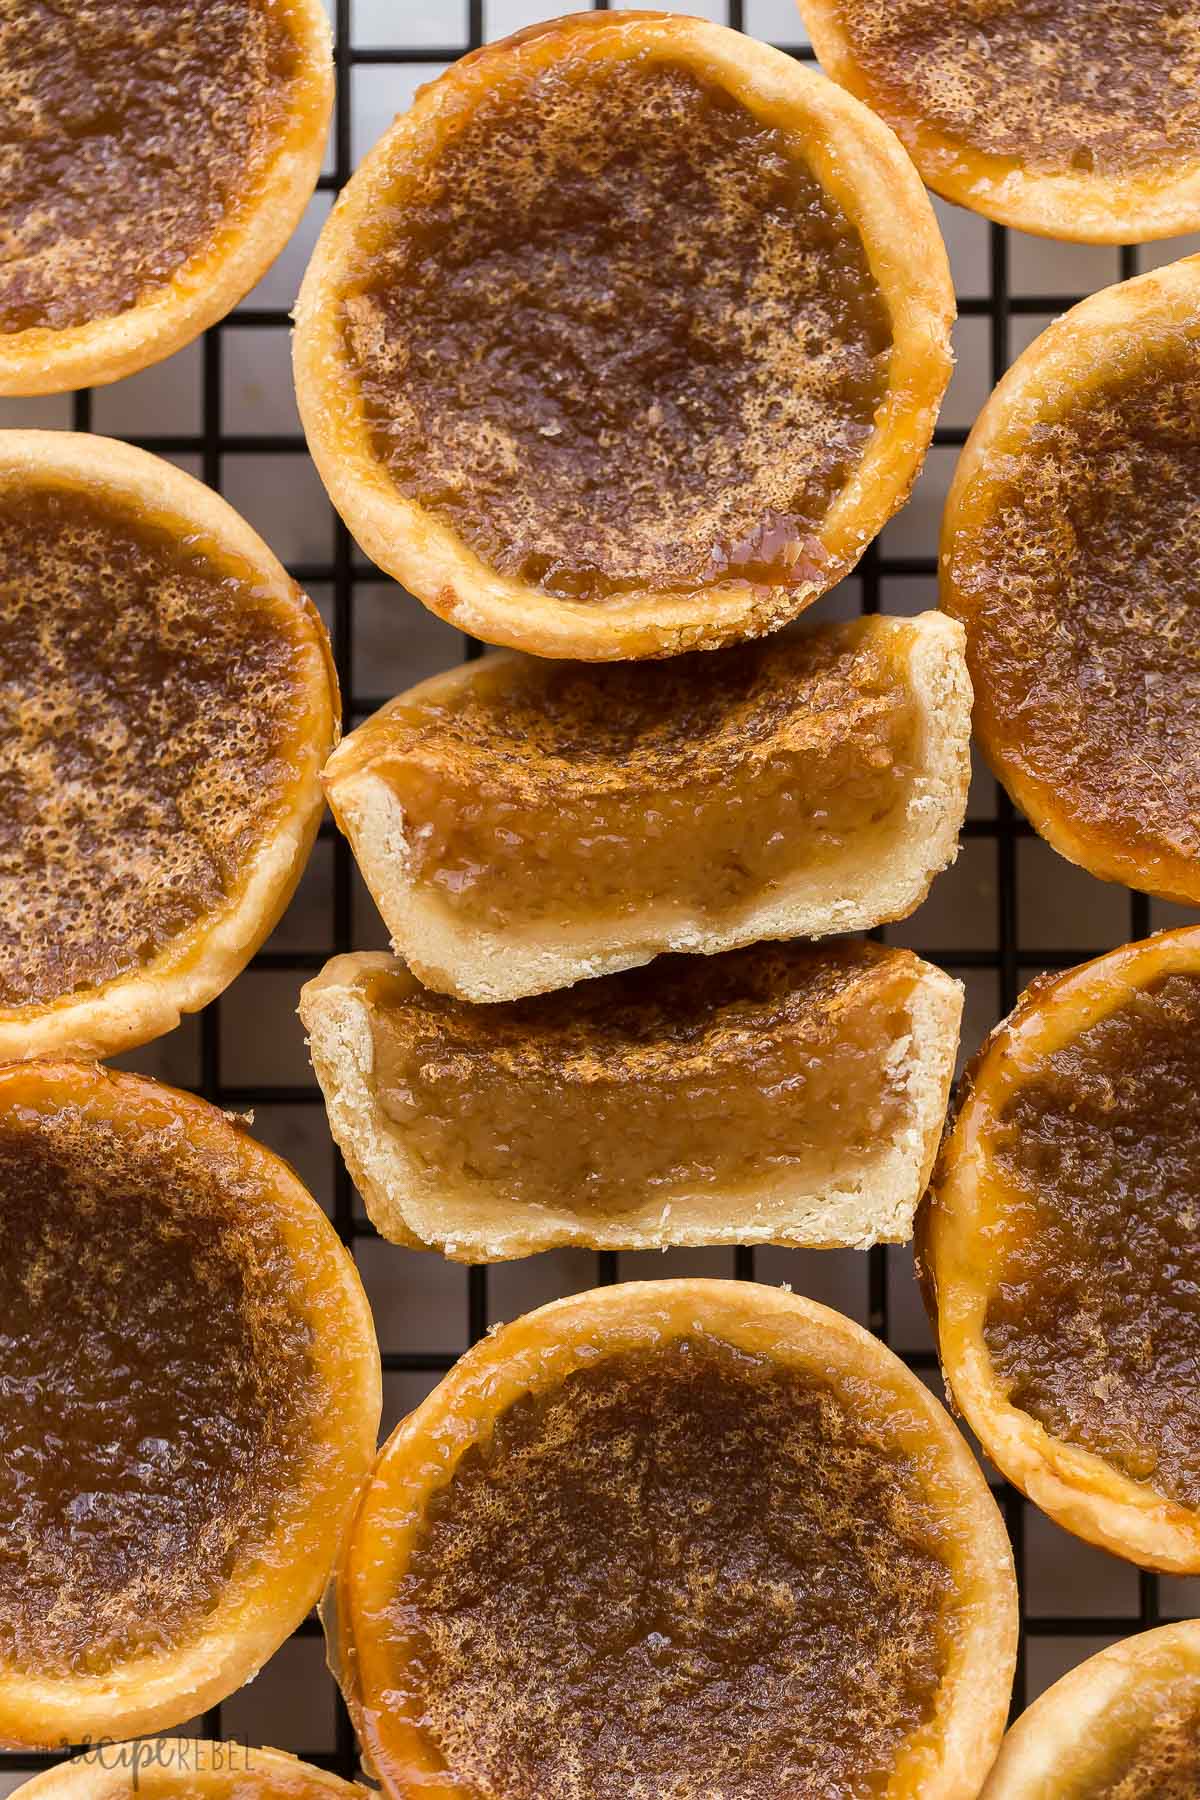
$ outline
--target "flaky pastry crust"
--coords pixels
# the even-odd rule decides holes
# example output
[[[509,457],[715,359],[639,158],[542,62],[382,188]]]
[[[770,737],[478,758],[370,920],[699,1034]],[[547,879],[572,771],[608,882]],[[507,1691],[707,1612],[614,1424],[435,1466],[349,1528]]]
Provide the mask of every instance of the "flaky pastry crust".
[[[127,1744],[101,1743],[89,1752],[45,1770],[20,1787],[25,1800],[126,1800],[130,1796],[143,1793],[150,1800],[169,1800],[169,1796],[187,1796],[189,1800],[246,1800],[261,1793],[265,1800],[361,1800],[367,1789],[282,1751],[233,1741],[225,1742],[172,1737]]]

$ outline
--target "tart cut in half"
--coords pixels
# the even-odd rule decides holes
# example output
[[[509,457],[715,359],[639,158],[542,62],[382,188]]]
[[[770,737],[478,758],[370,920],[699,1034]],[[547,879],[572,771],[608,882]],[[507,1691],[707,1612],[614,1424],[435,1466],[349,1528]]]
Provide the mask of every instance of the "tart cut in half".
[[[333,500],[366,553],[436,613],[489,641],[546,656],[606,660],[664,656],[759,635],[792,618],[848,571],[907,494],[926,452],[949,373],[953,295],[945,253],[925,190],[892,132],[833,83],[767,46],[705,21],[656,13],[587,13],[532,28],[466,57],[419,94],[358,169],[323,230],[300,293],[294,351],[298,399],[311,451]]]
[[[324,771],[325,790],[402,958],[425,985],[474,1002],[508,1001],[647,962],[661,951],[717,952],[764,938],[817,937],[871,928],[914,911],[936,873],[955,858],[969,781],[970,696],[959,625],[932,612],[912,621],[874,617],[814,633],[656,664],[579,665],[499,654],[432,678],[390,703],[343,742]]]
[[[291,236],[317,182],[333,97],[330,31],[322,0],[72,0],[69,6],[15,2],[0,9],[0,89],[6,122],[0,161],[0,394],[34,395],[111,382],[164,358],[228,312],[255,284]]]
[[[689,1280],[625,1284],[558,1301],[498,1330],[470,1351],[387,1442],[358,1510],[337,1575],[335,1661],[365,1752],[389,1795],[448,1800],[619,1800],[650,1793],[685,1800],[738,1792],[773,1800],[820,1792],[857,1800],[974,1800],[1004,1728],[1016,1643],[1015,1584],[1007,1535],[981,1472],[941,1406],[889,1350],[853,1322],[810,1301],[750,1283]]]
[[[699,961],[675,957],[548,995],[484,1008],[425,990],[400,961],[378,953],[336,957],[302,991],[300,1008],[335,1138],[379,1231],[390,1240],[468,1261],[504,1260],[567,1244],[619,1250],[687,1245],[771,1243],[824,1247],[905,1241],[935,1153],[956,1053],[962,998],[961,985],[906,951],[851,941],[827,947],[762,945]]]
[[[327,1219],[290,1168],[217,1108],[150,1080],[82,1062],[29,1061],[0,1068],[0,1313],[5,1377],[0,1397],[0,1541],[5,1547],[0,1599],[0,1743],[50,1747],[165,1730],[206,1710],[252,1677],[302,1619],[320,1593],[376,1446],[381,1376],[370,1313],[354,1265]]]
[[[1060,239],[1126,244],[1200,229],[1200,7],[1195,0],[936,0],[798,0],[814,47],[826,71],[886,120],[905,145],[924,179],[936,192],[1001,224]]]
[[[327,635],[315,610],[254,531],[221,499],[194,479],[145,452],[81,433],[0,431],[0,1058],[58,1052],[98,1056],[149,1041],[221,992],[271,930],[299,879],[324,809],[319,773],[336,738],[337,690]]]
[[[130,1800],[139,1795],[148,1800],[367,1800],[368,1790],[284,1752],[236,1741],[213,1741],[171,1737],[120,1744],[104,1740],[82,1755],[48,1769],[16,1789],[22,1800]]]
[[[1044,1692],[1007,1734],[981,1800],[1191,1800],[1200,1790],[1200,1622],[1188,1621],[1147,1631],[1112,1645],[1085,1661]]]
[[[918,1226],[918,1249],[946,1379],[955,1400],[995,1464],[1053,1519],[1081,1537],[1145,1566],[1176,1572],[1200,1572],[1200,1407],[1193,1373],[1200,1357],[1200,1300],[1194,1275],[1200,1227],[1200,928],[1186,928],[1121,948],[1062,976],[1034,983],[967,1072],[960,1109]]]
[[[1200,904],[1200,603],[1194,549],[1200,526],[1200,258],[1193,257],[1095,294],[1046,330],[1011,367],[982,411],[962,454],[946,505],[941,544],[941,604],[966,626],[976,735],[993,769],[1034,826],[1058,851],[1095,875],[1186,904]]]

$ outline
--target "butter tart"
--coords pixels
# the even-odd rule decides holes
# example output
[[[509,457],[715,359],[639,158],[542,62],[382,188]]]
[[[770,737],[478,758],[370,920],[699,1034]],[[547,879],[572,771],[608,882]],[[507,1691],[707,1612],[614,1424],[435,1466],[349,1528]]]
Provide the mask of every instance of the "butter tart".
[[[679,1800],[738,1793],[774,1800],[800,1795],[974,1800],[1003,1730],[1016,1648],[1015,1584],[1007,1535],[981,1472],[940,1405],[885,1346],[853,1322],[810,1301],[750,1283],[689,1280],[625,1284],[557,1301],[497,1331],[469,1352],[388,1441],[357,1512],[328,1611],[337,1668],[366,1754],[389,1795],[498,1800],[622,1800],[651,1793]]]
[[[366,1789],[281,1751],[233,1741],[226,1742],[170,1737],[125,1743],[101,1742],[82,1755],[48,1769],[16,1789],[22,1800],[128,1800],[139,1795],[148,1800],[369,1800]]]
[[[1034,826],[1060,853],[1097,875],[1186,904],[1200,903],[1200,624],[1194,546],[1200,527],[1200,258],[1193,257],[1113,287],[1084,301],[1045,331],[1009,370],[980,415],[963,452],[948,499],[942,534],[942,605],[965,624],[977,736],[993,769]]]
[[[912,621],[872,617],[810,635],[678,658],[667,665],[580,665],[498,654],[435,677],[388,704],[341,744],[324,771],[326,793],[391,933],[394,947],[424,984],[474,1002],[508,1001],[647,962],[662,950],[714,953],[765,938],[815,937],[866,929],[911,913],[955,854],[969,783],[970,694],[959,626],[933,612]]]
[[[0,441],[0,1058],[58,1052],[100,1056],[150,1040],[220,993],[266,936],[289,900],[311,847],[323,807],[319,773],[336,738],[337,686],[326,632],[315,610],[255,533],[218,496],[172,466],[133,448],[79,433],[10,431]]]
[[[1123,947],[1057,978],[1035,981],[968,1070],[956,1123],[945,1145],[918,1231],[918,1256],[927,1284],[945,1377],[956,1401],[996,1465],[1059,1524],[1106,1549],[1146,1566],[1177,1572],[1200,1572],[1200,1410],[1194,1372],[1200,1357],[1200,1297],[1194,1277],[1200,1218],[1200,927],[1189,927]]]
[[[1004,225],[1057,239],[1122,244],[1200,230],[1200,4],[1187,0],[798,0],[812,42],[825,71],[888,122],[933,190]]]
[[[317,183],[333,95],[330,30],[322,0],[70,0],[0,0],[0,92],[6,120],[0,159],[0,394],[33,395],[110,382],[168,356],[226,314],[252,287],[289,239]]]
[[[703,960],[675,957],[547,995],[481,1008],[424,989],[400,961],[378,953],[336,957],[302,991],[300,1008],[332,1130],[376,1226],[389,1239],[467,1261],[504,1260],[563,1245],[621,1249],[707,1244],[862,1245],[907,1239],[941,1131],[957,1046],[961,985],[906,951],[851,941],[824,947],[762,945]]]
[[[710,22],[656,13],[583,13],[530,29],[465,57],[419,95],[359,168],[325,226],[300,292],[294,350],[298,399],[311,451],[333,500],[365,551],[437,614],[490,641],[548,656],[601,660],[662,656],[759,635],[790,619],[843,576],[906,497],[928,446],[949,371],[953,295],[944,248],[920,180],[890,130],[834,84],[773,49]]]
[[[251,1677],[302,1619],[320,1593],[376,1447],[381,1375],[369,1309],[352,1261],[323,1213],[289,1167],[214,1106],[146,1079],[82,1062],[28,1061],[0,1067],[0,1462],[7,1473],[0,1485],[0,1742],[50,1747],[167,1729],[213,1705]]]
[[[1068,1673],[1039,1697],[1007,1734],[981,1800],[1192,1800],[1200,1790],[1200,1622],[1188,1621],[1146,1631],[1109,1646]]]

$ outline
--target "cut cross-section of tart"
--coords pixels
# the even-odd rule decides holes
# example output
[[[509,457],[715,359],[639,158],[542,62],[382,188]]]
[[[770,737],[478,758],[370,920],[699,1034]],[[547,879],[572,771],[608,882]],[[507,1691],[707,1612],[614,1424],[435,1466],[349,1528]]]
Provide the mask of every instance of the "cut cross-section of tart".
[[[1104,1649],[1074,1669],[1043,1693],[1007,1734],[981,1800],[1192,1800],[1200,1790],[1200,1621],[1185,1621],[1146,1631]]]
[[[967,1073],[961,1107],[920,1220],[918,1243],[945,1376],[958,1405],[996,1465],[1054,1519],[1080,1536],[1148,1567],[1200,1572],[1200,1405],[1194,1373],[1200,1357],[1200,1296],[1195,1277],[1200,1228],[1200,928],[1187,928],[1126,946],[1062,976],[1034,983]]]
[[[821,1305],[751,1283],[689,1280],[624,1284],[556,1302],[498,1330],[467,1354],[387,1443],[357,1513],[338,1572],[334,1656],[365,1751],[389,1795],[459,1800],[627,1800],[634,1794],[689,1800],[737,1794],[768,1800],[835,1794],[842,1800],[974,1800],[1003,1730],[1016,1648],[1016,1598],[1011,1553],[998,1509],[962,1438],[920,1380],[867,1331]]]
[[[0,95],[6,120],[0,157],[0,394],[42,394],[114,381],[165,357],[229,311],[249,291],[289,239],[316,185],[334,93],[329,24],[321,0],[75,0],[5,0],[0,6]]]
[[[45,1770],[16,1790],[23,1800],[152,1800],[369,1800],[369,1790],[284,1752],[240,1741],[214,1741],[173,1737],[118,1743],[103,1739],[84,1754]]]
[[[614,1249],[759,1242],[827,1247],[905,1240],[936,1149],[957,1049],[961,985],[908,952],[854,941],[827,947],[761,945],[702,960],[674,957],[548,995],[480,1008],[428,991],[395,959],[377,953],[335,958],[302,992],[300,1009],[335,1137],[378,1229],[394,1242],[435,1247],[462,1261],[501,1260],[569,1244]]]
[[[926,182],[940,194],[1009,227],[1068,240],[1118,244],[1172,236],[1200,229],[1200,4],[1195,0],[935,0],[798,0],[814,46],[825,70],[887,121],[905,145]]]
[[[954,855],[969,783],[970,694],[959,626],[940,613],[909,621],[875,617],[816,633],[655,664],[579,665],[500,654],[433,678],[387,705],[342,743],[325,770],[326,793],[391,933],[394,948],[426,986],[475,1002],[508,1001],[647,962],[660,951],[716,952],[766,938],[818,937],[866,929],[910,914]]]
[[[59,1052],[102,1055],[150,1040],[220,993],[274,926],[300,877],[323,811],[319,772],[337,736],[337,688],[327,634],[314,608],[249,526],[217,495],[159,458],[105,439],[67,432],[0,432],[0,1057]]]
[[[656,13],[587,12],[534,28],[466,57],[420,94],[360,167],[325,226],[299,295],[295,349],[297,393],[310,447],[330,494],[365,551],[435,612],[492,642],[551,656],[604,660],[668,655],[762,634],[794,616],[843,575],[905,498],[924,457],[949,373],[953,296],[944,249],[921,181],[891,131],[835,84],[769,47],[706,21]]]
[[[1038,831],[1060,852],[1094,874],[1187,904],[1200,903],[1200,598],[1194,549],[1200,529],[1200,257],[1193,257],[1097,293],[1048,328],[1012,366],[984,408],[963,451],[947,503],[942,533],[941,604],[966,626],[976,734],[993,769]]]
[[[114,1073],[95,1063],[30,1061],[0,1068],[0,1467],[0,1545],[0,1742],[57,1747],[166,1729],[202,1712],[251,1678],[302,1619],[320,1592],[376,1447],[381,1375],[370,1314],[354,1265],[324,1214],[288,1166],[217,1108],[142,1077]]]

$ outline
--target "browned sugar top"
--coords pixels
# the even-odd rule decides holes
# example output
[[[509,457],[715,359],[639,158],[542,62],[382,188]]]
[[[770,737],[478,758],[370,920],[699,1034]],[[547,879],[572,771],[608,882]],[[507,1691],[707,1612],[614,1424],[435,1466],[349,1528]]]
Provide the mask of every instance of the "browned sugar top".
[[[401,491],[443,519],[490,567],[558,595],[598,600],[632,588],[692,587],[733,575],[783,582],[805,581],[824,554],[812,533],[862,453],[885,387],[891,327],[858,235],[787,139],[723,90],[681,66],[643,59],[561,65],[483,99],[393,209],[374,221],[343,303],[346,342],[377,449]]]
[[[1119,373],[1034,430],[1019,454],[994,458],[984,478],[997,481],[996,497],[980,524],[961,533],[949,553],[949,573],[975,615],[968,634],[968,661],[980,712],[1011,765],[1048,790],[1079,828],[1130,850],[1200,858],[1200,580],[1195,549],[1200,531],[1200,342],[1182,334],[1147,357],[1132,348]]]
[[[839,0],[839,17],[885,117],[926,121],[954,143],[1016,162],[1040,174],[1095,173],[1112,177],[1200,156],[1200,7],[1191,0]]]
[[[143,966],[238,892],[252,854],[285,805],[296,775],[288,760],[308,717],[301,631],[245,569],[217,561],[198,544],[113,502],[47,486],[0,491],[0,1006],[47,1003]]]
[[[522,1399],[501,1416],[488,1443],[469,1451],[432,1503],[423,1536],[390,1609],[393,1630],[415,1654],[415,1667],[397,1676],[450,1768],[486,1800],[789,1800],[799,1795],[850,1800],[882,1793],[899,1750],[932,1712],[946,1662],[951,1579],[915,1461],[890,1442],[871,1414],[813,1375],[743,1354],[701,1334],[653,1350],[621,1352],[575,1372],[547,1396]]]
[[[1097,1785],[1088,1787],[1086,1800],[1193,1800],[1200,1791],[1200,1709],[1179,1705],[1164,1707],[1152,1725],[1118,1756]]]
[[[1055,1436],[1103,1456],[1126,1474],[1185,1506],[1200,1506],[1200,1401],[1194,1375],[1200,1356],[1200,1287],[1196,1279],[1196,1247],[1200,1230],[1200,977],[1170,975],[1050,1056],[1008,1105],[1000,1120],[995,1159],[1008,1191],[1005,1215],[1014,1235],[984,1320],[987,1346],[1013,1405],[1031,1414]]]
[[[37,327],[61,330],[120,313],[161,288],[215,237],[268,166],[289,108],[299,57],[280,0],[15,0],[0,0],[0,101],[6,121],[0,151],[0,333]]]
[[[239,1558],[263,1541],[279,1497],[294,1490],[306,1423],[327,1404],[309,1360],[310,1328],[296,1301],[296,1273],[256,1183],[234,1161],[191,1144],[182,1122],[119,1130],[80,1105],[53,1111],[10,1106],[0,1119],[0,1567],[0,1662],[42,1676],[99,1674],[133,1656],[171,1650],[201,1627]]]
[[[441,1069],[463,1076],[474,1063],[532,1079],[577,1083],[627,1082],[653,1078],[691,1082],[724,1066],[755,1065],[781,1029],[810,1041],[817,1056],[821,1042],[836,1042],[846,1008],[884,1009],[911,987],[916,963],[909,953],[850,941],[818,948],[794,944],[760,945],[714,957],[663,956],[644,968],[607,976],[535,998],[478,1007],[378,974],[371,983],[375,1025],[431,1078]]]

